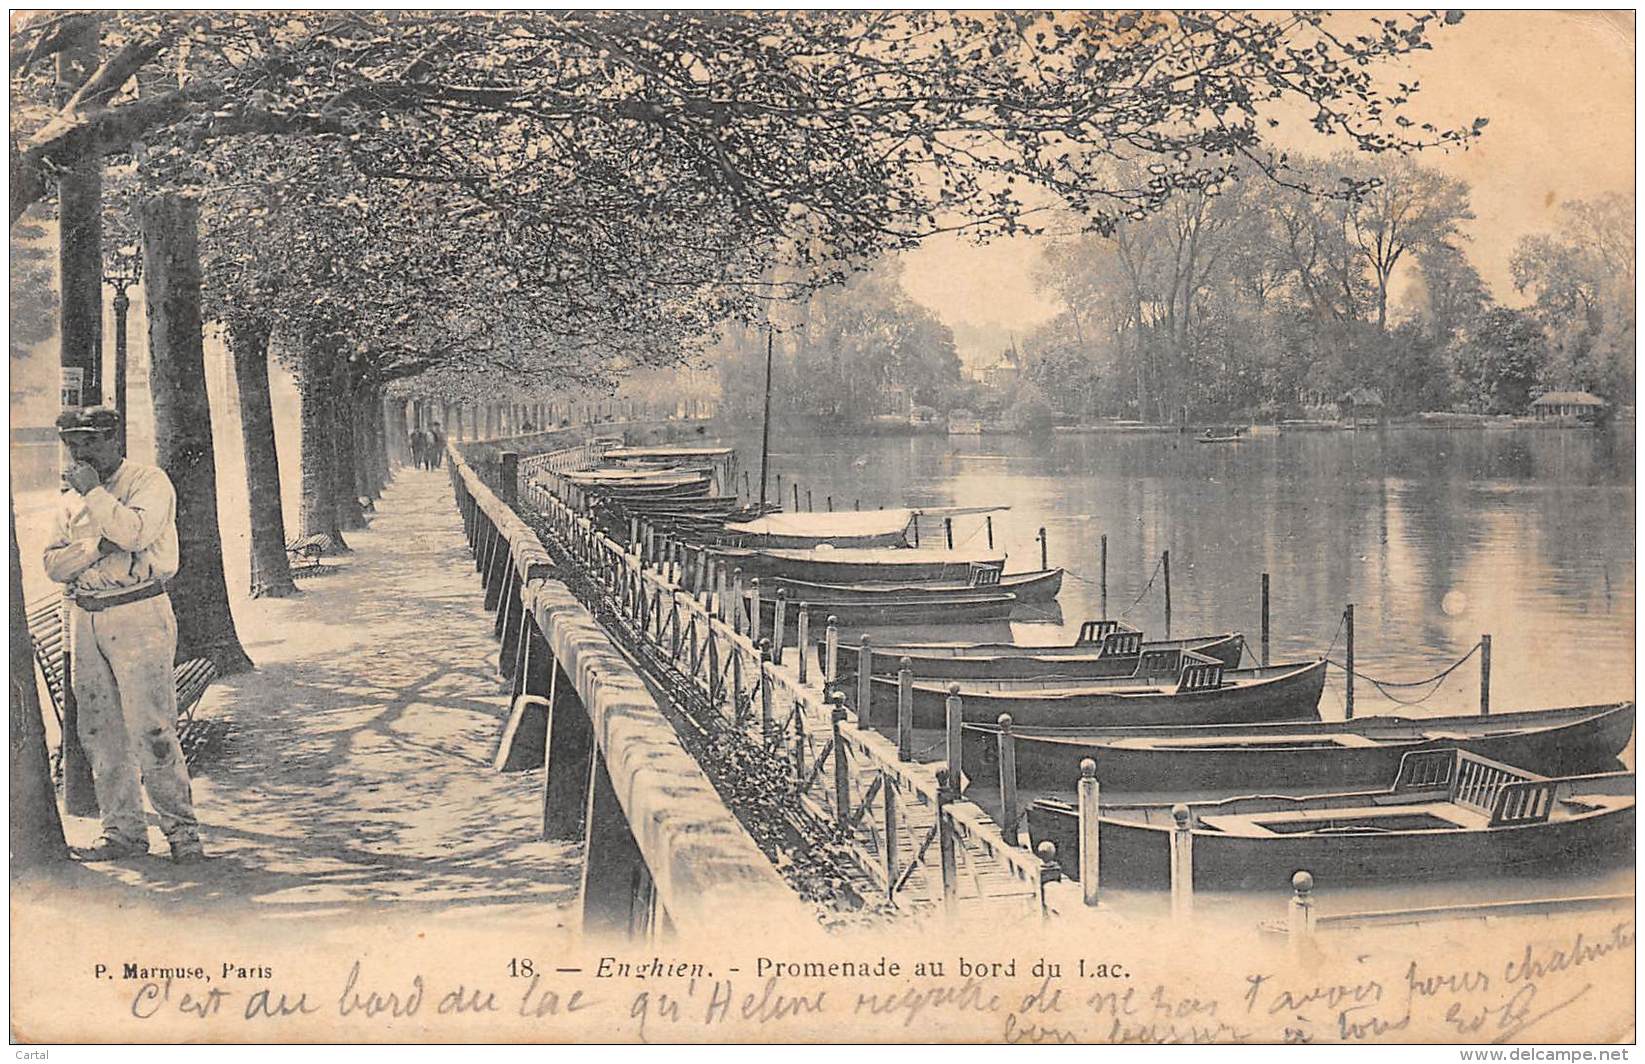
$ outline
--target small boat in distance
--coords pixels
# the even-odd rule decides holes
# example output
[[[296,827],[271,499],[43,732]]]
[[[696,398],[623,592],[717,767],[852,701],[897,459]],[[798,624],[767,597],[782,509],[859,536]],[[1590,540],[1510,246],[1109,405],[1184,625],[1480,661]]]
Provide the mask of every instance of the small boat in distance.
[[[1391,789],[1312,796],[1269,794],[1187,804],[1195,887],[1283,889],[1296,871],[1303,870],[1334,884],[1606,866],[1634,861],[1635,773],[1619,772],[1548,778],[1455,748],[1405,753]],[[1103,882],[1162,888],[1170,886],[1169,848],[1176,821],[1170,804],[1106,804],[1099,811],[1099,872]],[[1079,873],[1078,811],[1067,803],[1041,799],[1029,806],[1028,821],[1032,843],[1054,842],[1060,866]],[[1287,786],[1282,778],[1271,781],[1273,789]]]
[[[1415,718],[1373,716],[1344,721],[1162,727],[1068,728],[1013,727],[1016,780],[1021,788],[1073,795],[1083,759],[1095,759],[1102,793],[1155,793],[1174,786],[1198,794],[1247,794],[1283,779],[1288,793],[1319,793],[1374,786],[1396,776],[1404,754],[1450,746],[1549,775],[1568,775],[1614,769],[1635,728],[1635,704],[1631,702],[1494,714]],[[983,767],[985,779],[998,765],[998,726],[992,722],[964,725],[964,763]]]
[[[1316,720],[1327,667],[1324,660],[1226,671],[1222,662],[1186,651],[1160,655],[1180,661],[1180,673],[1145,660],[1139,663],[1137,676],[1106,679],[1044,678],[914,682],[913,713],[915,727],[944,727],[947,702],[951,687],[958,687],[964,721],[993,723],[1006,712],[1021,726],[1133,726]],[[874,677],[871,682],[871,718],[876,725],[895,724],[899,683],[895,677]]]
[[[1244,442],[1247,437],[1241,432],[1237,430],[1233,434],[1215,433],[1210,429],[1196,438],[1198,443],[1233,443]]]

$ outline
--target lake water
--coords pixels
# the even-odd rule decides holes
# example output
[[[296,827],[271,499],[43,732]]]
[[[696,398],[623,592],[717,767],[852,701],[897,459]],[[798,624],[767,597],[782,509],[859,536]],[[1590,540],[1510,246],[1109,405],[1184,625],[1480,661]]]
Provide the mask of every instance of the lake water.
[[[1099,536],[1108,538],[1108,611],[1156,637],[1165,631],[1161,553],[1170,551],[1173,635],[1244,631],[1253,656],[1259,647],[1261,573],[1271,577],[1272,661],[1342,658],[1342,608],[1354,603],[1358,671],[1378,679],[1409,682],[1432,676],[1467,653],[1485,632],[1493,637],[1491,708],[1501,710],[1622,700],[1634,691],[1635,534],[1634,437],[1627,431],[1403,429],[1282,433],[1219,446],[1172,433],[1020,436],[798,437],[774,428],[768,493],[792,507],[795,482],[818,510],[906,506],[996,504],[1011,508],[992,519],[996,545],[1008,551],[1007,572],[1039,567],[1038,529],[1045,527],[1050,565],[1068,568],[1057,611],[1008,624],[875,630],[883,638],[1000,639],[1047,644],[1072,641],[1082,621],[1100,616]],[[1390,689],[1391,698],[1362,681],[1355,684],[1356,714],[1475,712],[1479,704],[1479,671],[1476,656],[1418,706],[1400,706],[1430,689]],[[955,545],[984,548],[987,532],[981,517],[955,518]],[[758,491],[758,434],[731,439]],[[1321,713],[1342,715],[1342,672],[1333,668]],[[941,521],[921,522],[926,546],[944,542]]]

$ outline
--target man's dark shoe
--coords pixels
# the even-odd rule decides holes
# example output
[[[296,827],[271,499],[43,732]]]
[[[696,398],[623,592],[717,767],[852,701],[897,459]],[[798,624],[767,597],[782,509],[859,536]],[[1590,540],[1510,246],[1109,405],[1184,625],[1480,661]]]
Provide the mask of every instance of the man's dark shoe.
[[[206,856],[199,838],[180,838],[171,840],[171,860],[177,864],[194,864],[205,860]]]
[[[71,857],[79,862],[88,863],[119,860],[148,855],[149,848],[146,840],[138,841],[113,839],[103,835],[92,846],[71,848]]]

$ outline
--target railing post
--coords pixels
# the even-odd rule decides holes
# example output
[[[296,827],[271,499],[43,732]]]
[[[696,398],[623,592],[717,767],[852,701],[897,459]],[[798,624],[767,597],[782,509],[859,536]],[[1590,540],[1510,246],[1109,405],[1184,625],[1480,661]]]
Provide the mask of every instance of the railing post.
[[[805,761],[805,732],[803,714],[800,703],[794,702],[792,716],[794,735],[794,760],[796,793],[803,793],[805,788],[807,767]]]
[[[1308,871],[1297,871],[1292,878],[1293,895],[1289,902],[1287,926],[1289,940],[1293,950],[1299,950],[1309,944],[1315,932],[1316,920],[1313,895],[1314,879]]]
[[[1165,550],[1162,555],[1164,586],[1165,620],[1165,634],[1167,639],[1171,639],[1172,629],[1172,604],[1170,570],[1170,550]]]
[[[772,638],[771,639],[771,659],[773,663],[780,666],[783,662],[786,625],[786,589],[779,587],[775,594]],[[802,660],[804,655],[804,648],[802,644],[801,649]]]
[[[901,762],[911,760],[913,755],[913,677],[910,658],[906,656],[900,659],[898,677],[897,742],[898,757]]]
[[[1040,861],[1039,888],[1039,898],[1042,917],[1048,917],[1052,914],[1047,903],[1046,889],[1047,885],[1060,881],[1063,876],[1057,858],[1057,849],[1054,843],[1049,840],[1042,840],[1035,852]]]
[[[772,687],[767,662],[762,660],[759,664],[759,684],[761,707],[761,734],[763,739],[769,740],[773,724]],[[765,657],[769,657],[771,652],[770,640],[762,640],[760,645]]]
[[[1184,919],[1191,915],[1193,904],[1193,875],[1191,814],[1187,805],[1179,803],[1172,806],[1173,827],[1170,852],[1171,908],[1173,919]]]
[[[953,779],[954,792],[958,795],[963,789],[962,732],[963,708],[958,683],[949,685],[949,692],[945,705],[946,745],[946,762]]]
[[[871,710],[872,686],[872,650],[869,636],[865,634],[861,637],[861,644],[858,652],[856,706],[857,719],[860,726],[867,726],[872,718]]]
[[[957,878],[956,841],[947,805],[958,798],[958,786],[953,769],[938,773],[938,789],[936,801],[936,815],[939,841],[940,869],[944,909],[951,918],[957,907]]]
[[[829,615],[825,632],[825,648],[824,681],[825,687],[834,684],[837,678],[838,644],[838,624],[836,615]]]
[[[1079,843],[1078,865],[1084,905],[1094,907],[1099,903],[1099,859],[1100,817],[1099,790],[1094,759],[1086,758],[1081,761],[1078,791],[1078,821]]]
[[[1018,805],[1015,749],[1015,740],[1012,730],[1012,717],[1009,713],[998,716],[998,758],[1002,816],[1001,823],[1007,842],[1015,845],[1019,843],[1018,822]]]
[[[1481,660],[1480,675],[1480,715],[1485,716],[1490,714],[1490,694],[1492,638],[1490,634],[1482,634],[1480,641]]]
[[[1354,606],[1351,602],[1345,608],[1343,620],[1345,631],[1345,718],[1352,721],[1354,714],[1355,645],[1354,636]]]
[[[1261,576],[1261,594],[1260,617],[1261,647],[1261,664],[1266,667],[1270,662],[1270,574],[1263,572]]]
[[[898,821],[896,803],[894,777],[888,772],[882,772],[882,781],[884,820],[883,824],[885,841],[883,849],[884,872],[887,884],[888,900],[894,898],[898,875]]]
[[[837,829],[843,834],[849,830],[850,805],[849,772],[841,728],[846,716],[843,692],[834,692],[829,697],[834,763],[834,792]]]
[[[742,634],[746,629],[743,614],[745,604],[743,576],[741,567],[734,567],[732,576],[731,601],[729,605],[731,616],[730,620],[734,634]]]
[[[797,619],[797,631],[798,677],[799,683],[803,686],[807,683],[808,665],[808,659],[813,650],[809,645],[809,613],[808,604],[802,601],[799,605],[799,611]]]
[[[511,508],[516,507],[518,502],[518,473],[519,453],[511,451],[503,451],[499,456],[500,465],[499,474],[500,485],[497,493],[500,499]]]
[[[758,577],[753,577],[750,582],[747,598],[749,609],[748,628],[750,639],[757,643],[760,642],[762,622],[761,614],[762,606],[760,596],[760,582]]]
[[[1107,582],[1108,560],[1108,539],[1105,532],[1100,538],[1100,562],[1099,566],[1100,590],[1100,617],[1106,621],[1108,615],[1108,591]]]

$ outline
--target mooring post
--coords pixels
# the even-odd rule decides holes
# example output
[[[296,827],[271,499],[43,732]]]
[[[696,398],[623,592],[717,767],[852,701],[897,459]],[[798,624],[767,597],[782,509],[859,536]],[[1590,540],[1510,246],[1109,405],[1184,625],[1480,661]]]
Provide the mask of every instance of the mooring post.
[[[823,679],[825,687],[834,684],[837,678],[838,644],[838,624],[836,615],[830,615],[827,620],[825,632],[825,655]]]
[[[1171,639],[1172,627],[1172,604],[1170,570],[1170,550],[1165,550],[1162,555],[1164,587],[1165,619],[1165,634],[1167,639]]]
[[[1173,827],[1170,854],[1171,910],[1173,919],[1184,919],[1191,915],[1193,903],[1193,876],[1191,814],[1187,805],[1179,803],[1172,806]]]
[[[1041,526],[1038,532],[1038,537],[1040,545],[1041,561],[1041,570],[1045,570],[1049,568],[1048,563],[1048,542],[1046,528]]]
[[[772,731],[773,723],[772,687],[766,659],[771,654],[771,642],[767,639],[762,639],[759,644],[762,652],[758,665],[759,671],[759,686],[761,709],[761,737],[768,742]]]
[[[832,497],[833,496],[829,495],[825,497],[825,501],[827,512],[831,513],[833,512]]]
[[[504,451],[499,454],[500,467],[499,474],[499,495],[503,502],[512,508],[517,506],[519,477],[518,473],[519,453],[512,451]]]
[[[1012,716],[1008,713],[998,716],[998,744],[999,774],[1002,814],[1001,825],[1007,842],[1014,845],[1019,844],[1018,823],[1015,737],[1012,732]]]
[[[859,726],[867,726],[871,719],[872,678],[873,674],[872,661],[873,661],[869,635],[863,634],[858,652],[856,704],[855,708]]]
[[[963,708],[959,684],[949,684],[949,692],[945,705],[946,745],[946,763],[953,777],[955,793],[958,794],[963,788],[962,741],[962,730]]]
[[[716,583],[716,595],[715,612],[719,620],[725,623],[728,619],[727,613],[730,608],[730,586],[731,582],[729,569],[731,568],[729,560],[722,560],[716,567],[717,578]]]
[[[850,814],[849,772],[842,732],[842,725],[846,717],[843,692],[836,691],[829,696],[834,765],[834,797],[837,829],[843,834],[848,831]]]
[[[783,479],[782,474],[778,473],[776,475],[775,505],[780,509],[783,496]]]
[[[736,566],[733,570],[730,607],[732,629],[735,634],[741,634],[747,629],[744,620],[744,607],[745,603],[743,577],[742,569]]]
[[[748,629],[751,640],[759,642],[761,638],[762,618],[762,608],[760,592],[760,581],[758,577],[752,577],[750,582],[746,600],[748,604],[749,613],[748,618]]]
[[[1049,840],[1042,840],[1034,850],[1040,862],[1039,889],[1039,898],[1042,918],[1047,918],[1053,914],[1047,902],[1045,886],[1062,880],[1062,872],[1057,857],[1057,847]]]
[[[953,532],[953,521],[952,517],[943,517],[947,550],[952,551],[954,547]]]
[[[1354,639],[1354,606],[1351,602],[1345,608],[1343,619],[1345,634],[1345,719],[1352,720],[1354,715],[1355,644]]]
[[[814,499],[812,489],[807,488],[806,491],[806,510],[809,512],[814,512]]]
[[[853,507],[854,511],[861,511],[860,498],[856,498],[858,499],[854,499],[854,503]]]
[[[780,666],[783,662],[786,625],[786,589],[779,587],[775,595],[773,626],[771,641],[771,659],[773,663]],[[801,649],[802,660],[804,655],[803,643]]]
[[[910,658],[905,656],[900,659],[898,677],[897,740],[898,757],[901,762],[911,760],[913,755],[913,684],[914,680]]]
[[[1293,949],[1301,949],[1309,943],[1315,931],[1316,921],[1313,896],[1314,880],[1310,872],[1298,870],[1292,878],[1293,895],[1289,902],[1287,927],[1289,942]]]
[[[1108,538],[1105,533],[1100,536],[1100,550],[1099,577],[1101,618],[1106,620],[1108,616],[1108,589],[1107,582],[1108,560]]]
[[[1095,907],[1099,899],[1099,789],[1094,758],[1084,758],[1080,763],[1080,778],[1078,786],[1078,821],[1079,843],[1078,868],[1081,882],[1083,902],[1086,906]]]
[[[1490,634],[1481,634],[1479,648],[1481,653],[1480,672],[1480,714],[1484,716],[1490,714],[1490,685],[1492,638]]]
[[[809,642],[809,612],[808,603],[801,601],[798,606],[797,627],[798,682],[803,686],[807,683],[808,658],[812,651]]]
[[[799,512],[800,508],[800,488],[796,481],[792,486],[793,498],[793,507],[795,512]]]
[[[945,911],[952,917],[957,907],[957,871],[955,835],[947,806],[960,796],[956,770],[952,769],[939,772],[936,805],[937,826],[939,839],[940,869]]]
[[[992,515],[985,515],[985,524],[987,536],[987,545],[990,551],[994,548],[994,539],[992,521]]]
[[[637,554],[639,553],[639,528],[640,522],[638,517],[631,517],[629,527],[629,546],[630,550]]]
[[[1266,667],[1270,662],[1270,573],[1263,572],[1261,577],[1260,631],[1261,635],[1261,664]]]

